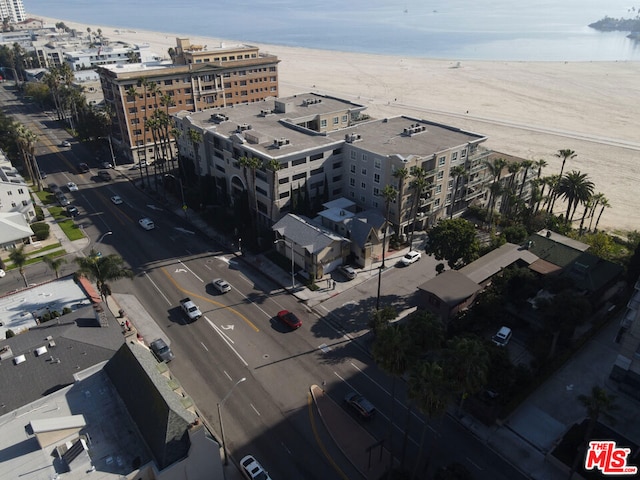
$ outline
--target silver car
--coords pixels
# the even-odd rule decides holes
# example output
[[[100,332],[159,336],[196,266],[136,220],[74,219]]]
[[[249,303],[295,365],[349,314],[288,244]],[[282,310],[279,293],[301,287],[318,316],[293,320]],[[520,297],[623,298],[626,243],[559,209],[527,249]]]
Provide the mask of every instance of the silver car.
[[[219,278],[212,281],[212,285],[221,293],[226,293],[230,291],[231,291],[231,285],[223,279]]]

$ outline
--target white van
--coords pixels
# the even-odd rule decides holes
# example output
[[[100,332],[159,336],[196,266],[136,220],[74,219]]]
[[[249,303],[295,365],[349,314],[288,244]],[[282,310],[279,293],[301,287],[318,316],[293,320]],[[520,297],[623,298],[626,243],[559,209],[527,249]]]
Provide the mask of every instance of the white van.
[[[493,343],[498,346],[503,347],[507,345],[512,335],[512,330],[506,326],[502,326],[499,330],[492,338]]]

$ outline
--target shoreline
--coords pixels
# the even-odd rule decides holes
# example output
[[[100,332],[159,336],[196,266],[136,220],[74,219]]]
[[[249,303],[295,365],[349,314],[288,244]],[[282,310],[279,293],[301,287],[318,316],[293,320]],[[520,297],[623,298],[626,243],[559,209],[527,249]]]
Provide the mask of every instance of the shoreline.
[[[255,43],[262,52],[275,55],[280,59],[279,70],[280,96],[311,92],[344,98],[367,106],[367,113],[376,118],[404,115],[437,122],[488,136],[486,146],[492,150],[532,160],[544,159],[549,165],[543,169],[543,176],[559,173],[561,162],[554,154],[559,150],[569,148],[577,153],[576,159],[567,161],[565,171],[579,170],[595,183],[594,193],[603,192],[611,206],[603,213],[599,226],[600,230],[640,230],[640,202],[634,199],[640,183],[640,140],[638,136],[637,113],[640,109],[640,62],[627,61],[609,62],[556,62],[448,60],[322,50]],[[167,49],[176,45],[176,36],[190,39],[193,44],[207,45],[248,43],[201,36],[194,36],[80,23],[29,14],[48,23],[62,22],[80,32],[101,30],[109,40],[148,45],[153,52],[168,57]]]

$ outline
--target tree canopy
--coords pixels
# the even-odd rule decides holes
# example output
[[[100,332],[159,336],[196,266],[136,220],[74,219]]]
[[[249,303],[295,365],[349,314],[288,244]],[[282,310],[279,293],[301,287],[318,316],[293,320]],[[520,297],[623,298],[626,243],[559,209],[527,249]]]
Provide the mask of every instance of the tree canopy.
[[[461,261],[466,264],[472,261],[478,257],[479,249],[479,242],[476,236],[475,226],[467,220],[460,218],[441,220],[429,233],[429,251],[434,255],[437,260],[441,260],[446,259],[450,268],[453,268]]]

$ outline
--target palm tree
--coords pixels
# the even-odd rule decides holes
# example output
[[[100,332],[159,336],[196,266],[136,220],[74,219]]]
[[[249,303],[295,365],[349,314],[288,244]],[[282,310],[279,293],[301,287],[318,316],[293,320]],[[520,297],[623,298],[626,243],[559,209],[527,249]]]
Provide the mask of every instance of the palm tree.
[[[558,194],[562,196],[567,202],[567,207],[565,221],[567,225],[572,221],[575,210],[579,204],[586,203],[593,194],[594,183],[587,179],[587,175],[576,171],[572,171],[561,178],[558,187]]]
[[[542,208],[546,209],[547,213],[552,213],[551,207],[551,203],[555,197],[560,178],[558,175],[549,175],[551,176],[544,177],[545,185],[549,187],[549,192],[545,199],[543,195],[540,199],[544,198],[544,202]]]
[[[92,249],[88,257],[77,257],[75,260],[79,267],[78,272],[93,281],[95,281],[102,299],[106,301],[107,296],[111,295],[111,289],[108,282],[115,281],[124,278],[133,278],[134,274],[132,270],[128,268],[124,265],[124,260],[120,256],[113,254],[105,256],[98,256],[96,251]]]
[[[593,231],[597,233],[597,228],[600,220],[605,208],[609,208],[611,206],[606,198],[600,199],[600,203],[601,209],[599,214]]]
[[[136,104],[136,101],[138,96],[138,92],[135,86],[136,85],[132,85],[126,89],[126,94],[130,97],[134,104],[134,121],[135,125],[134,127],[136,139],[136,154],[140,175],[142,182],[142,187],[145,188],[145,182],[143,173],[142,168],[142,161],[139,148],[139,138],[142,127],[138,118],[138,112],[139,110]]]
[[[487,162],[486,164],[490,173],[493,178],[492,185],[499,184],[503,168],[507,165],[507,161],[503,158],[496,158],[491,162]],[[490,225],[492,220],[493,214],[493,208],[496,194],[502,189],[494,188],[492,190],[490,186],[490,192],[488,218],[488,222]]]
[[[525,187],[529,170],[534,166],[534,162],[531,160],[523,160],[525,161],[521,162],[521,166],[524,170],[524,172],[518,195],[518,197],[522,199],[524,187]]]
[[[411,172],[414,177],[410,184],[410,188],[413,190],[412,200],[409,217],[411,221],[411,230],[409,240],[410,247],[412,247],[415,228],[417,217],[419,202],[425,190],[429,183],[426,177],[426,172],[420,167],[414,167]]]
[[[544,159],[540,159],[536,161],[535,160],[533,166],[536,167],[537,167],[537,178],[541,178],[541,175],[542,169],[548,165],[546,161]]]
[[[451,170],[450,174],[455,180],[454,186],[453,195],[451,199],[449,217],[451,219],[453,215],[455,208],[456,199],[459,187],[459,182],[460,178],[465,179],[466,177],[466,169],[461,165],[457,165]]]
[[[147,101],[147,92],[150,86],[150,83],[147,78],[141,77],[138,81],[139,85],[143,88],[143,93],[142,97],[143,101],[143,105],[142,132],[143,150],[144,156],[144,164],[145,172],[147,179],[147,184],[149,184],[149,176],[148,167],[147,150],[146,146],[147,142],[147,139],[145,123],[147,119],[148,102]]]
[[[485,346],[479,338],[471,337],[455,337],[449,343],[447,369],[451,371],[451,377],[460,388],[461,394],[459,408],[461,409],[465,400],[468,395],[478,392],[485,383],[489,364],[489,356]]]
[[[274,221],[273,216],[273,207],[276,201],[276,193],[278,181],[278,177],[277,173],[281,168],[279,161],[274,158],[264,162],[264,168],[272,172],[271,192],[270,213],[270,221]]]
[[[398,193],[394,187],[390,185],[386,185],[382,191],[382,195],[384,199],[385,205],[385,222],[383,234],[382,253],[382,268],[384,268],[385,258],[385,252],[387,235],[389,227],[390,221],[389,223],[390,207],[392,202],[396,200]]]
[[[562,158],[562,162],[561,169],[559,174],[559,178],[562,179],[565,165],[567,159],[574,159],[577,155],[575,152],[569,149],[558,150],[554,155],[559,158]],[[557,198],[557,194],[555,194],[552,200],[550,208],[550,212],[553,212],[554,207],[556,198]]]
[[[405,191],[405,184],[406,180],[409,175],[409,171],[405,168],[399,168],[394,171],[392,175],[398,180],[397,195],[397,203],[396,207],[397,213],[396,217],[397,221],[396,230],[400,235],[400,227],[402,223],[402,219],[403,203]]]
[[[589,214],[590,219],[588,229],[587,231],[590,232],[591,230],[595,214],[595,212],[597,207],[603,199],[606,199],[603,193],[599,192],[599,193],[594,194],[592,198],[591,208]]]
[[[393,464],[393,427],[396,398],[396,382],[397,378],[404,374],[408,367],[411,359],[410,348],[408,348],[410,340],[400,325],[394,324],[380,330],[376,336],[372,348],[372,355],[377,365],[388,374],[392,376],[391,401],[392,400],[389,421],[389,442],[388,446],[390,454],[389,467],[390,471]]]
[[[66,261],[63,257],[57,258],[50,255],[47,255],[42,258],[45,263],[55,274],[57,280],[59,277],[59,271],[61,267]]]
[[[14,265],[18,268],[19,272],[23,278],[25,284],[25,288],[29,286],[24,268],[27,261],[27,256],[24,252],[24,244],[19,247],[14,247],[10,249],[9,258]]]
[[[579,447],[571,469],[568,478],[571,479],[581,459],[584,458],[586,448],[591,438],[596,425],[601,417],[605,419],[610,423],[615,422],[611,413],[619,408],[615,403],[615,396],[607,393],[604,388],[596,385],[592,387],[590,395],[579,394],[578,399],[585,408],[587,412],[588,424],[582,441]]]
[[[256,157],[244,157],[244,156],[239,159],[239,164],[243,169],[245,179],[248,198],[249,200],[252,229],[253,234],[257,236],[257,204],[256,181],[256,170],[262,166],[262,162]]]

